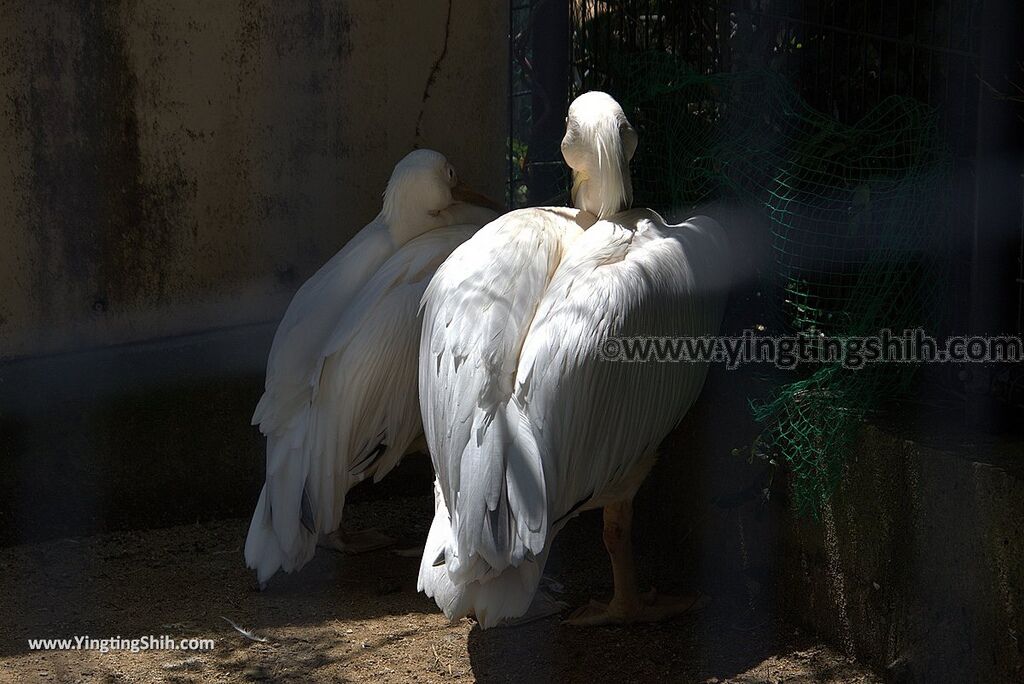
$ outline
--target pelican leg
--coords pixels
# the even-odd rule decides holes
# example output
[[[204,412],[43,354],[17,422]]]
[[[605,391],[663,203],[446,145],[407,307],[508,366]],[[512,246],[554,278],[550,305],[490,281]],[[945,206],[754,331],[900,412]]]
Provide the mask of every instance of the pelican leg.
[[[578,626],[590,626],[636,622],[658,622],[705,607],[709,597],[699,594],[681,597],[659,596],[654,590],[643,595],[638,591],[631,538],[632,516],[632,501],[628,500],[607,506],[603,509],[604,517],[603,539],[611,559],[614,587],[614,593],[610,602],[606,604],[592,600],[589,604],[574,611],[566,622]]]
[[[603,540],[611,559],[614,589],[613,597],[608,606],[607,612],[624,618],[636,614],[641,604],[637,583],[631,537],[632,519],[632,502],[631,500],[607,506],[603,509],[604,521]]]

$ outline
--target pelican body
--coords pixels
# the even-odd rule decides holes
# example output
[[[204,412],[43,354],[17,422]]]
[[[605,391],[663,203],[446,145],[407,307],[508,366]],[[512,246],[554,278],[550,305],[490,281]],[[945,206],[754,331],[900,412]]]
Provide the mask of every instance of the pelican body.
[[[654,464],[657,445],[677,425],[699,395],[708,367],[698,363],[625,363],[602,359],[601,344],[610,336],[696,336],[716,334],[722,317],[728,281],[727,248],[721,226],[705,216],[672,226],[648,209],[621,211],[632,202],[628,163],[636,147],[636,135],[616,102],[604,93],[588,93],[571,104],[562,151],[574,173],[573,208],[534,208],[510,212],[487,225],[457,249],[439,269],[424,294],[419,379],[424,431],[436,471],[435,514],[420,569],[419,586],[453,619],[472,613],[484,628],[524,615],[532,602],[554,537],[570,519],[587,509],[604,508],[606,545],[612,558],[616,594],[609,605],[581,610],[574,618],[582,623],[661,619],[679,611],[679,603],[647,601],[638,593],[629,539],[632,498]]]
[[[279,569],[291,572],[301,568],[314,555],[316,544],[339,529],[346,494],[353,485],[367,478],[380,479],[396,465],[422,431],[417,398],[416,359],[419,328],[416,306],[434,271],[455,248],[497,214],[490,209],[457,200],[465,194],[445,156],[430,150],[416,150],[397,163],[386,189],[382,211],[298,290],[275,334],[268,361],[265,390],[251,419],[267,437],[266,479],[252,519],[245,546],[246,564],[255,570],[261,586]]]

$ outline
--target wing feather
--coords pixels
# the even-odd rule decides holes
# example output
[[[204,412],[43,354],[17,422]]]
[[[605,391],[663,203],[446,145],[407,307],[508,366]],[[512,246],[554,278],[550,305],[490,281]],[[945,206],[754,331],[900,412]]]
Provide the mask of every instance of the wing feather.
[[[579,511],[631,496],[653,460],[654,450],[696,399],[706,373],[705,364],[608,362],[601,359],[601,346],[609,335],[683,336],[715,333],[724,308],[728,272],[721,229],[708,218],[669,228],[653,211],[630,212],[598,223],[579,236],[562,223],[549,226],[543,209],[512,213],[484,228],[441,267],[425,294],[420,363],[420,389],[425,432],[437,475],[435,516],[420,571],[419,585],[452,618],[474,612],[485,628],[526,611],[535,592],[553,535]],[[572,235],[572,241],[557,238],[558,229]],[[439,553],[446,560],[443,571],[436,566]]]
[[[729,278],[724,235],[716,222],[702,217],[678,226],[666,226],[656,214],[645,210],[627,213],[594,225],[573,246],[556,273],[529,332],[517,373],[516,401],[527,416],[543,455],[549,491],[549,519],[563,522],[577,511],[632,494],[652,461],[654,450],[694,403],[706,375],[707,364],[607,361],[602,358],[601,346],[609,336],[696,336],[716,334],[722,316]]]
[[[399,461],[422,430],[417,389],[417,358],[420,329],[418,314],[419,301],[437,267],[462,243],[476,231],[477,226],[454,226],[434,230],[405,244],[378,271],[360,291],[337,324],[320,357],[318,371],[314,372],[307,447],[310,472],[308,486],[313,492],[319,530],[335,530],[340,523],[346,492],[355,484],[370,477],[379,482]]]
[[[280,567],[289,572],[302,566],[314,553],[316,536],[306,530],[308,506],[304,494],[310,468],[306,443],[309,416],[310,382],[319,352],[351,299],[394,250],[387,227],[374,221],[364,228],[301,287],[293,298],[276,332],[268,360],[265,390],[251,419],[267,437],[266,481],[251,522],[245,549],[246,563],[257,570],[259,582],[266,582]]]
[[[455,547],[448,568],[456,574],[480,567],[473,557],[479,554],[493,569],[515,564],[543,547],[546,515],[543,474],[537,454],[518,448],[517,434],[525,424],[511,400],[519,354],[527,332],[567,244],[580,233],[575,210],[528,209],[509,213],[481,229],[473,238],[457,249],[439,270],[424,294],[419,380],[425,436],[432,456],[440,490],[452,519]]]
[[[310,382],[319,354],[347,305],[374,273],[394,252],[394,246],[385,224],[374,222],[365,227],[296,291],[275,334],[268,360],[264,393],[255,410],[252,421],[266,435],[282,433],[298,418],[308,403]]]

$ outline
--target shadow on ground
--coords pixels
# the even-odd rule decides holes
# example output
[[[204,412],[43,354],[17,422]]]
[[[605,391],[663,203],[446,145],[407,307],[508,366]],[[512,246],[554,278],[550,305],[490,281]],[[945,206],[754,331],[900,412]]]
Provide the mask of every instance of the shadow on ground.
[[[418,559],[382,552],[352,558],[322,550],[300,574],[278,577],[265,592],[258,592],[240,556],[247,521],[238,520],[55,541],[0,549],[0,581],[6,590],[0,604],[0,681],[83,681],[200,682],[213,680],[328,681],[647,681],[779,681],[803,676],[808,681],[874,681],[870,674],[768,615],[752,614],[745,598],[718,594],[712,607],[671,624],[577,630],[550,619],[517,628],[482,631],[467,619],[451,626],[414,587]],[[569,604],[610,592],[609,570],[600,545],[597,516],[584,516],[561,536],[552,568],[565,583]],[[347,515],[354,525],[376,524],[410,546],[424,536],[432,502],[429,495],[354,503]],[[215,639],[213,651],[32,651],[29,638],[64,638],[78,635],[94,638],[160,636]],[[224,617],[251,631],[259,642],[239,634]],[[642,569],[651,559],[641,556]]]

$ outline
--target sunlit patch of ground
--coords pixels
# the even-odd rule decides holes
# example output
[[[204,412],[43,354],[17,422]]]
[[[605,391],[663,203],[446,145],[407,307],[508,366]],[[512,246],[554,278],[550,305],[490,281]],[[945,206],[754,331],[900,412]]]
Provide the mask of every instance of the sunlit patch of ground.
[[[265,592],[257,592],[240,554],[248,521],[233,520],[200,525],[115,534],[0,549],[0,681],[88,682],[327,681],[541,681],[876,682],[874,675],[774,618],[751,627],[736,626],[718,600],[702,612],[669,624],[587,629],[568,628],[552,618],[516,628],[481,631],[467,620],[451,626],[429,600],[414,591],[418,559],[381,552],[351,558],[323,550],[301,573],[277,578]],[[213,638],[216,647],[208,652],[30,651],[27,639],[78,635],[98,638],[156,636]],[[430,496],[361,503],[348,512],[355,525],[371,521],[409,546],[424,535],[430,512]],[[562,564],[569,603],[607,591],[608,581],[598,539],[591,554]],[[240,634],[224,618],[250,631],[259,642]]]

